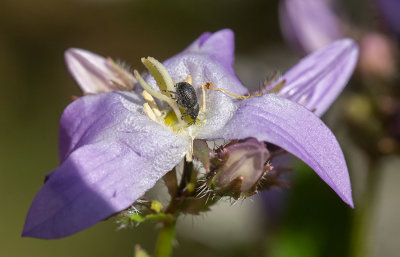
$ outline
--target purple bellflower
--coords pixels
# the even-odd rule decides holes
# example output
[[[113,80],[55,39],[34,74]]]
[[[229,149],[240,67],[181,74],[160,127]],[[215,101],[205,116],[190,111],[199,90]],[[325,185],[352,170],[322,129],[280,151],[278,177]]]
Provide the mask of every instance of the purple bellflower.
[[[284,0],[280,2],[279,12],[280,24],[282,33],[286,41],[297,51],[303,54],[309,54],[321,48],[339,38],[343,37],[342,24],[334,12],[330,0]]]
[[[353,206],[349,175],[342,151],[335,137],[318,116],[323,114],[347,82],[354,68],[357,59],[358,49],[355,43],[348,39],[339,40],[302,60],[278,80],[277,86],[260,94],[251,93],[243,86],[234,73],[234,36],[232,30],[226,29],[212,34],[204,33],[185,50],[162,63],[150,57],[141,59],[150,74],[144,79],[136,70],[133,76],[122,67],[111,60],[80,49],[69,49],[65,55],[68,68],[85,93],[89,93],[73,102],[65,109],[60,122],[59,145],[60,166],[48,175],[45,183],[35,197],[28,212],[22,235],[40,238],[58,238],[67,236],[89,227],[129,207],[170,170],[185,158],[190,161],[196,140],[234,140],[252,138],[274,144],[295,155],[307,164],[349,205]],[[196,91],[200,107],[197,122],[187,122],[180,119],[184,115],[169,91],[174,91],[174,83],[184,81],[190,83]],[[214,89],[222,89],[226,91],[206,89],[204,85],[212,84]]]

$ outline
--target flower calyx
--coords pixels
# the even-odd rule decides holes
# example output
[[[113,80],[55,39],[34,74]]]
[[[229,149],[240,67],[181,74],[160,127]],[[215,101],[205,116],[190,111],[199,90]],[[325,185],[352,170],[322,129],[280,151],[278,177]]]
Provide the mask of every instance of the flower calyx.
[[[270,154],[263,142],[260,142],[255,139],[249,139],[243,142],[233,142],[217,150],[215,157],[211,161],[211,169],[206,182],[207,186],[217,194],[221,196],[232,196],[234,199],[245,198],[256,193],[259,183],[263,177],[272,167],[268,164]]]

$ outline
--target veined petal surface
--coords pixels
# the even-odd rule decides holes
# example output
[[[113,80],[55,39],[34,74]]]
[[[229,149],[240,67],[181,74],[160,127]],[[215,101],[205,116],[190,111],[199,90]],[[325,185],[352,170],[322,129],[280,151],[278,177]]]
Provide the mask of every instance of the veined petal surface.
[[[213,33],[208,32],[204,33],[182,52],[182,54],[193,53],[205,54],[210,56],[224,65],[227,70],[234,75],[233,65],[234,61],[234,50],[235,46],[234,41],[234,34],[232,30],[228,29],[224,29]]]
[[[84,145],[97,143],[108,139],[116,141],[125,140],[136,147],[139,152],[152,152],[152,147],[157,147],[157,143],[162,136],[166,141],[170,137],[176,137],[176,134],[151,120],[145,113],[143,106],[144,100],[138,94],[131,92],[113,92],[96,95],[90,95],[80,98],[69,105],[64,111],[60,121],[59,146],[60,162],[62,163],[72,151]]]
[[[128,207],[156,183],[160,178],[180,161],[188,150],[189,144],[188,140],[179,136],[150,120],[143,112],[141,106],[136,103],[136,95],[128,93],[107,93],[103,94],[86,96],[77,100],[67,107],[61,120],[60,145],[64,145],[61,151],[61,165],[49,175],[47,181],[38,193],[33,201],[27,216],[22,236],[28,236],[42,238],[57,238],[67,236],[89,227],[102,220]]]
[[[229,140],[253,137],[261,141],[269,142],[281,147],[299,158],[307,164],[349,205],[353,206],[350,181],[348,171],[342,151],[335,137],[322,121],[314,114],[302,106],[289,100],[280,97],[274,94],[268,94],[263,96],[246,99],[239,103],[239,107],[236,113],[216,137],[217,138]]]
[[[352,74],[358,59],[358,46],[352,39],[343,39],[334,42],[320,50],[304,58],[281,77],[286,80],[285,84],[279,93],[279,95],[303,105],[310,110],[312,110],[319,116],[323,115],[340,93],[346,85]]]

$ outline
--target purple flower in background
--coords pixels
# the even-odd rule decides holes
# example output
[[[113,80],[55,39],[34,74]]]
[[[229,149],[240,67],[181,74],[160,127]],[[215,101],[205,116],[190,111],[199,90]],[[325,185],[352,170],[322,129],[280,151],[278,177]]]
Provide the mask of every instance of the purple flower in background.
[[[222,139],[231,140],[251,138],[277,145],[298,157],[311,167],[348,205],[353,206],[349,176],[342,151],[334,135],[318,117],[325,111],[346,83],[354,68],[358,51],[355,43],[347,39],[338,41],[304,59],[285,74],[277,84],[282,87],[279,93],[267,93],[246,98],[233,97],[219,91],[203,89],[204,83],[212,83],[215,88],[222,88],[232,94],[245,95],[248,91],[237,78],[233,70],[234,54],[233,32],[227,29],[212,33],[205,33],[181,53],[169,59],[162,64],[153,58],[143,58],[142,61],[152,76],[147,76],[145,80],[135,71],[135,78],[113,61],[83,50],[71,49],[66,52],[67,66],[85,93],[98,93],[87,95],[76,100],[65,109],[60,122],[59,146],[60,166],[47,176],[47,180],[34,199],[27,216],[22,236],[45,238],[58,238],[67,236],[89,227],[130,206],[170,170],[184,158],[191,158],[193,143],[195,139],[212,140]],[[165,90],[173,89],[173,82],[188,81],[197,92],[200,108],[197,123],[189,124],[180,120],[181,114],[174,101]],[[145,90],[137,88],[131,90],[134,84],[142,86]]]
[[[317,50],[334,41],[335,40],[343,37],[342,26],[338,18],[332,8],[331,3],[327,0],[284,0],[280,2],[279,14],[281,30],[286,41],[296,50],[303,54],[308,54]]]
[[[400,37],[400,2],[399,0],[375,0],[376,3],[381,14],[382,19],[384,20],[389,29],[399,37]]]

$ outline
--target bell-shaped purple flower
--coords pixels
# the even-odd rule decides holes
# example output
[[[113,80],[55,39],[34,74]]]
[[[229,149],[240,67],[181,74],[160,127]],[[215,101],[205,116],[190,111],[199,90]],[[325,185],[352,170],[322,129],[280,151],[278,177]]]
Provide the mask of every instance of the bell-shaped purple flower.
[[[282,0],[279,9],[279,16],[282,34],[288,43],[299,52],[303,54],[309,54],[321,48],[339,38],[343,37],[342,26],[338,18],[333,10],[329,0]]]
[[[357,46],[350,40],[339,41],[303,60],[284,76],[285,82],[281,93],[270,93],[244,98],[233,97],[221,91],[203,89],[206,82],[235,95],[245,95],[248,91],[237,78],[232,67],[234,53],[233,33],[229,30],[222,30],[213,34],[205,33],[181,53],[169,59],[162,64],[149,57],[141,60],[152,75],[143,80],[136,71],[135,77],[145,90],[118,91],[89,95],[77,99],[66,108],[61,118],[59,140],[60,166],[51,173],[35,197],[29,210],[22,235],[43,238],[58,238],[67,236],[89,227],[130,206],[170,170],[184,158],[191,158],[194,139],[215,140],[219,139],[232,140],[254,138],[261,142],[266,141],[279,146],[298,157],[311,167],[346,203],[353,206],[349,176],[342,151],[335,137],[322,121],[309,108],[315,108],[323,112],[344,85],[352,72],[357,55]],[[75,77],[79,84],[86,91],[98,92],[97,88],[104,88],[109,80],[120,84],[121,75],[110,72],[104,62],[108,60],[90,53],[72,49],[66,53],[67,63],[74,76],[86,76],[85,80]],[[182,115],[167,91],[158,90],[164,88],[173,89],[172,81],[177,82],[188,81],[197,93],[200,108],[197,123],[185,123],[175,118]]]

